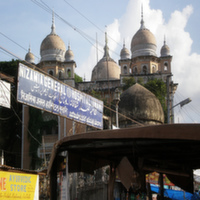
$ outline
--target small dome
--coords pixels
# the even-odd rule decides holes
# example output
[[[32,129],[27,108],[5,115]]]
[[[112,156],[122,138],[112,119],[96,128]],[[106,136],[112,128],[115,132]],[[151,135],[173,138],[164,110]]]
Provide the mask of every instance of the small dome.
[[[46,36],[46,38],[42,41],[40,49],[41,61],[48,61],[52,60],[59,61],[64,61],[64,57],[65,55],[66,49],[65,45],[63,41],[55,32],[55,29],[54,20],[51,28],[52,30],[50,34]]]
[[[121,101],[119,102],[119,106],[120,112],[128,117],[129,117],[140,122],[148,124],[160,124],[164,123],[164,115],[162,107],[159,100],[157,99],[155,95],[145,88],[139,84],[136,83],[136,84],[132,86],[123,92],[121,96]],[[121,117],[120,121],[123,121],[127,119],[125,119]]]
[[[166,46],[166,41],[164,41],[164,45],[162,47],[160,52],[161,56],[161,57],[170,56],[170,48],[169,48],[167,44]]]
[[[133,37],[132,40],[131,44],[131,48],[132,58],[139,56],[146,56],[151,55],[156,56],[156,50],[157,46],[156,44],[156,40],[154,36],[144,25],[144,23],[142,19],[141,21],[141,26],[140,28]]]
[[[103,57],[97,64],[93,69],[92,74],[91,81],[108,80],[113,80],[120,79],[120,68],[112,58],[110,58],[109,53],[109,49],[107,45],[107,36],[106,39],[106,43],[104,49],[104,55]]]
[[[68,46],[68,49],[65,54],[65,61],[73,61],[74,60],[74,56],[73,52],[70,48],[70,46]]]
[[[26,61],[30,63],[34,63],[35,57],[34,56],[31,52],[30,48],[29,47],[29,52],[26,54],[25,59]]]
[[[130,54],[128,49],[124,46],[126,45],[124,43],[123,48],[120,53],[121,60],[129,59]]]

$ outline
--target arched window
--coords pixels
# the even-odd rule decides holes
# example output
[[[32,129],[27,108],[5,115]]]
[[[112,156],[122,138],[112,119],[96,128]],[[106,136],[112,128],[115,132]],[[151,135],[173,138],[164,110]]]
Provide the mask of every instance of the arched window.
[[[137,66],[134,66],[132,72],[133,74],[137,74]]]
[[[164,64],[164,71],[167,71],[168,69],[168,63],[166,61]]]
[[[62,77],[62,71],[59,71],[59,79],[63,78]]]
[[[54,72],[53,74],[53,70],[49,70],[49,74],[53,76]]]
[[[71,77],[71,70],[69,69],[68,68],[67,73],[68,77]]]
[[[136,66],[134,70],[135,72],[136,75],[138,72],[138,70]]]
[[[127,74],[127,66],[124,66],[124,74]]]
[[[152,67],[152,73],[156,73],[156,66],[154,64]]]
[[[145,64],[143,67],[142,73],[143,71],[143,74],[147,74],[147,66]]]

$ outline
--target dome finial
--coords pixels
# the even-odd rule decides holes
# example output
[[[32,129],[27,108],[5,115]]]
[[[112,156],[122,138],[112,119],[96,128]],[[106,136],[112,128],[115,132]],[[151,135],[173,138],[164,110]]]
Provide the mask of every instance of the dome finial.
[[[56,34],[55,31],[55,22],[54,11],[52,11],[52,22],[51,31],[52,29],[51,34]]]
[[[141,23],[140,21],[141,25],[140,29],[144,29],[145,28],[144,24],[143,15],[143,3],[141,6]]]
[[[105,32],[105,45],[107,46],[108,41],[107,36],[107,32]]]
[[[164,45],[166,45],[166,36],[164,34]]]
[[[109,56],[109,49],[107,43],[108,45],[107,32],[105,32],[105,45],[104,49],[105,53],[104,51],[104,57],[108,58]]]
[[[31,52],[31,46],[29,42],[29,47],[28,51]]]
[[[123,39],[123,48],[125,48],[125,39]]]

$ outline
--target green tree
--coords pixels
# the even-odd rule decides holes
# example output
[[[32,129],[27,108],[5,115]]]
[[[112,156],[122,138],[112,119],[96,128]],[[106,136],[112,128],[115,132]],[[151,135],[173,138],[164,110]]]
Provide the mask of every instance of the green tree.
[[[135,79],[132,77],[128,78],[123,78],[123,84],[124,82],[123,89],[124,90],[126,90],[127,89],[136,83]]]
[[[75,83],[83,82],[82,77],[81,77],[75,73]]]
[[[146,84],[144,84],[145,89],[146,88],[154,94],[155,94],[155,95],[159,100],[162,106],[164,112],[165,118],[165,123],[167,119],[167,104],[166,106],[167,91],[166,84],[160,79],[151,79],[153,80],[149,80]]]

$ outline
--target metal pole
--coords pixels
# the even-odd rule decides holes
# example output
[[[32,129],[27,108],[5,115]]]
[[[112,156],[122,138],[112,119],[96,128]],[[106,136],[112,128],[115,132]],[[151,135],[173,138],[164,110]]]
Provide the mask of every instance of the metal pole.
[[[24,122],[25,118],[24,115],[25,109],[25,105],[22,105],[22,130],[21,145],[21,169],[23,169],[23,165],[24,155],[24,128],[25,130]]]
[[[117,128],[119,128],[119,124],[118,115],[118,101],[116,104],[116,124]]]

